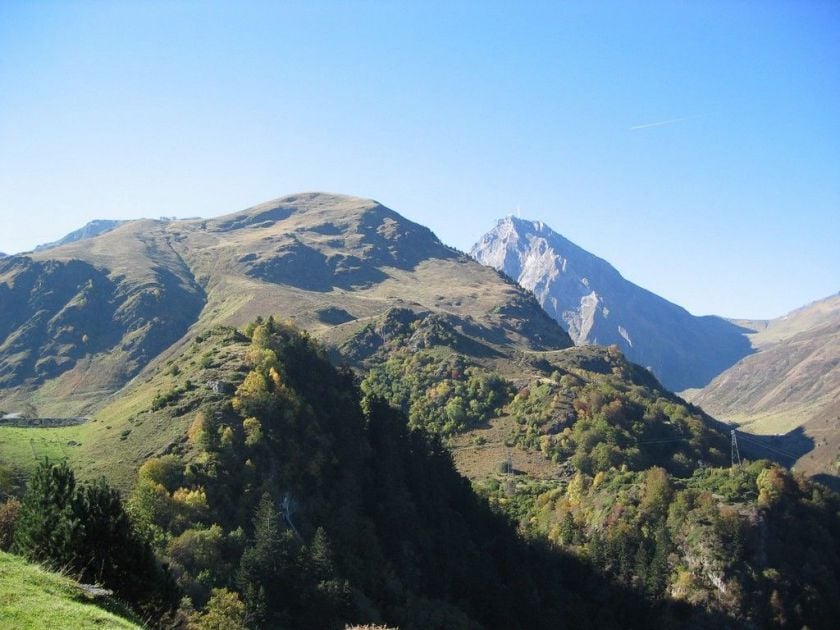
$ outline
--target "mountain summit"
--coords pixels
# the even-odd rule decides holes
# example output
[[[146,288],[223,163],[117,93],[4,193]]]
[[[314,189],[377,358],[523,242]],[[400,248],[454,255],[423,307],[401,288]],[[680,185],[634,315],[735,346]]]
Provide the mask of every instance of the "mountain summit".
[[[276,199],[235,213],[211,219],[127,221],[102,232],[72,239],[59,246],[0,259],[0,409],[18,409],[23,402],[36,398],[40,413],[88,413],[146,368],[167,359],[187,341],[186,334],[200,334],[220,325],[240,326],[268,313],[294,322],[337,347],[393,308],[440,316],[471,340],[477,354],[492,356],[503,353],[555,350],[573,345],[568,336],[528,293],[490,269],[443,244],[430,230],[369,199],[324,193],[304,193]]]
[[[565,326],[576,344],[616,345],[633,361],[650,368],[666,387],[676,391],[703,386],[718,374],[752,351],[743,328],[716,316],[695,317],[684,309],[626,280],[612,265],[576,245],[540,221],[531,221],[510,216],[500,220],[494,229],[484,235],[472,249],[471,254],[477,261],[500,270],[533,292],[548,314]]]

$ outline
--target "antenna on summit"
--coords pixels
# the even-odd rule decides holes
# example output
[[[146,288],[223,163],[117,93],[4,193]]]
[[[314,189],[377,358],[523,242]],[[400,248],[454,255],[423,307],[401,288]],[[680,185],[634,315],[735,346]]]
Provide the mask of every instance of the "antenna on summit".
[[[521,218],[521,209],[519,205],[517,205],[516,210],[516,214],[517,218]]]

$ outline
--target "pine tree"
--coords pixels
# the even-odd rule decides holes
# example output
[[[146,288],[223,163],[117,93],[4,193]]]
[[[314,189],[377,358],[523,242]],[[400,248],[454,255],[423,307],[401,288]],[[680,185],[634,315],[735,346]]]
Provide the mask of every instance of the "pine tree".
[[[15,547],[18,552],[30,559],[57,568],[73,567],[77,556],[77,545],[80,534],[80,523],[74,510],[74,501],[76,485],[74,473],[66,463],[51,464],[46,459],[37,468],[29,483],[20,511],[15,530]]]
[[[245,600],[248,618],[258,627],[282,627],[288,624],[290,612],[289,607],[300,601],[298,594],[301,578],[299,563],[300,545],[292,533],[285,529],[281,516],[269,494],[265,493],[260,500],[254,520],[254,543],[246,548],[241,559],[239,581]]]
[[[323,527],[318,527],[312,540],[309,546],[309,555],[311,559],[311,565],[318,580],[325,580],[334,577],[334,554],[326,533]]]
[[[350,603],[350,596],[351,590],[348,582],[338,577],[335,565],[334,551],[324,528],[318,526],[308,549],[308,566],[313,598],[310,607],[313,612],[312,623],[322,627],[339,626],[342,619],[346,620],[352,613],[352,607]]]
[[[564,545],[570,545],[573,543],[575,535],[575,526],[573,517],[571,512],[566,512],[560,526],[560,542]]]
[[[158,616],[171,608],[178,600],[171,578],[158,564],[149,545],[138,536],[125,510],[118,492],[108,486],[104,479],[92,484],[76,486],[74,473],[66,463],[54,464],[45,461],[37,469],[30,482],[22,504],[15,532],[15,546],[18,552],[31,559],[62,570],[70,571],[82,580],[101,584],[115,591],[118,596],[145,613]]]
[[[105,478],[94,483],[83,485],[77,490],[73,508],[80,525],[77,546],[77,564],[84,580],[103,584],[112,589],[122,598],[132,603],[146,607],[153,602],[152,608],[168,605],[175,602],[170,577],[159,566],[148,543],[139,536],[126,512],[119,493],[108,485]]]
[[[81,525],[77,553],[83,559],[84,579],[91,582],[112,583],[125,581],[131,569],[127,564],[128,547],[135,543],[130,520],[124,509],[119,493],[108,485],[103,477],[95,483],[81,486],[77,492],[74,501],[74,512]]]
[[[660,598],[664,596],[666,587],[668,582],[668,557],[670,550],[670,542],[664,520],[659,523],[659,525],[656,530],[654,541],[654,548],[647,575],[647,589],[649,596],[656,598]]]

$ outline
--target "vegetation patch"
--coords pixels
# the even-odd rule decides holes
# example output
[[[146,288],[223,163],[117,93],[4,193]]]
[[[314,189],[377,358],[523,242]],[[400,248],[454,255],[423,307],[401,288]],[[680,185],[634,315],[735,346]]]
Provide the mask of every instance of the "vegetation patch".
[[[33,471],[40,462],[47,458],[53,461],[61,461],[69,459],[77,448],[80,441],[80,426],[73,426],[54,428],[24,428],[5,426],[0,426],[0,461],[10,462],[26,471]]]
[[[496,416],[509,399],[513,390],[509,382],[472,364],[462,355],[429,351],[402,351],[395,353],[383,363],[372,368],[361,384],[362,391],[365,395],[383,398],[406,414],[412,427],[447,436],[481,424]]]
[[[138,629],[144,627],[127,608],[106,596],[93,596],[71,579],[26,562],[23,558],[0,551],[0,623],[3,627],[24,630],[41,630],[45,628],[89,628],[93,627]]]

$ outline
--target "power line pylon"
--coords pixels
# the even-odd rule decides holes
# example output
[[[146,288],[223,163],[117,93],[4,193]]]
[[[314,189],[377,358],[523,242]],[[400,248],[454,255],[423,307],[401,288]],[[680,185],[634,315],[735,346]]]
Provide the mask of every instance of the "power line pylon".
[[[733,428],[731,431],[731,467],[740,466],[741,460],[737,440],[736,432]]]

